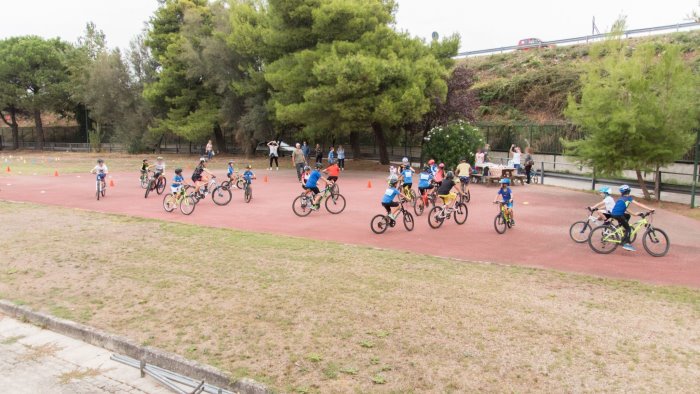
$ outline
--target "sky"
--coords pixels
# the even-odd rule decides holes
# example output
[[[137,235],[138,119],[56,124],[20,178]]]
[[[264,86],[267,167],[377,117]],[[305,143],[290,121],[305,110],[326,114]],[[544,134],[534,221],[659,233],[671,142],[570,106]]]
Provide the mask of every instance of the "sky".
[[[627,15],[628,28],[640,28],[684,22],[685,17],[694,9],[699,9],[698,0],[490,0],[483,1],[463,0],[398,0],[397,29],[409,31],[413,35],[429,39],[435,30],[442,36],[459,33],[462,39],[461,51],[483,49],[513,45],[521,38],[535,37],[546,41],[590,34],[592,19],[595,15],[599,31],[606,32],[619,15]],[[3,16],[0,22],[0,38],[31,34],[47,37],[59,37],[73,43],[83,33],[86,23],[92,21],[106,34],[109,47],[127,48],[130,40],[141,31],[157,7],[157,0],[0,0]]]

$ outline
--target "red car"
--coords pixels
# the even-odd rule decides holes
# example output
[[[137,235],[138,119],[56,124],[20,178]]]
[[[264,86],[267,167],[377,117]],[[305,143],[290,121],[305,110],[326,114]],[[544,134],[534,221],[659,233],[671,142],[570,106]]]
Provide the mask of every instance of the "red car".
[[[527,38],[525,39],[521,39],[518,43],[518,50],[527,50],[541,48],[551,48],[554,46],[545,43],[541,40],[537,38]]]

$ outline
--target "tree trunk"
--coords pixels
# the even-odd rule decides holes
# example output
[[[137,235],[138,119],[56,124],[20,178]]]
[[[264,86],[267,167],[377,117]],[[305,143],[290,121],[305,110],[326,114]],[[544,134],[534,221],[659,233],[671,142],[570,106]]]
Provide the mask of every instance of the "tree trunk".
[[[10,123],[5,119],[5,115],[0,111],[0,118],[2,118],[3,122],[8,125],[11,129],[11,131],[13,142],[12,148],[15,150],[19,150],[19,133],[18,124],[16,120],[17,110],[13,107],[9,107]]]
[[[390,164],[388,153],[387,146],[383,129],[381,124],[374,122],[376,123],[372,123],[372,127],[376,141],[379,152],[379,158],[380,164],[386,165]]]
[[[223,132],[219,124],[217,123],[214,127],[214,134],[216,142],[219,152],[224,152],[224,153],[228,152],[226,147],[226,143]]]
[[[637,178],[639,185],[642,190],[645,199],[649,200],[651,197],[645,181],[642,175],[642,174],[641,170],[635,170],[636,172]]]
[[[654,192],[656,200],[660,202],[660,196],[661,190],[660,192],[661,182],[661,174],[659,166],[658,165],[656,166],[655,177]]]
[[[361,157],[360,136],[358,131],[354,131],[350,133],[350,138],[351,150],[353,155],[353,159],[356,160],[360,159]]]
[[[41,117],[41,111],[37,109],[34,111],[34,115],[36,134],[36,150],[43,150],[45,142],[44,132],[43,125]]]

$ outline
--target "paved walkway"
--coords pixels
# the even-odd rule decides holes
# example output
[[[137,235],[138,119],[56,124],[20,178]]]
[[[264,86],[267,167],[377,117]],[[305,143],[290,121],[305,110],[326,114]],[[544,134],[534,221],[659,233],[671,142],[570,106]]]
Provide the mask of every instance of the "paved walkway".
[[[111,352],[82,342],[32,325],[26,324],[0,314],[0,386],[4,393],[23,394],[61,393],[80,394],[106,393],[123,394],[127,393],[134,394],[148,393],[157,394],[171,393],[150,377],[141,378],[137,369],[110,360]]]

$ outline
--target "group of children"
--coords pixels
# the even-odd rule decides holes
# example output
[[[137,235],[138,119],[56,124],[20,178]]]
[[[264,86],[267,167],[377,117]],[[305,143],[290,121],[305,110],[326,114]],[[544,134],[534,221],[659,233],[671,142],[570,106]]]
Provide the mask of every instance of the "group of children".
[[[310,166],[306,165],[302,174],[300,182],[303,189],[307,193],[313,193],[313,203],[311,209],[314,210],[318,210],[320,201],[322,195],[317,183],[321,182],[324,187],[331,185],[338,180],[341,170],[337,160],[333,159],[329,156],[330,165],[324,170],[321,163],[316,163],[313,172]],[[327,178],[323,178],[323,174],[327,174]]]

